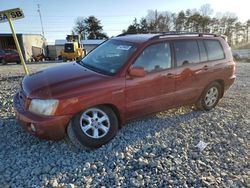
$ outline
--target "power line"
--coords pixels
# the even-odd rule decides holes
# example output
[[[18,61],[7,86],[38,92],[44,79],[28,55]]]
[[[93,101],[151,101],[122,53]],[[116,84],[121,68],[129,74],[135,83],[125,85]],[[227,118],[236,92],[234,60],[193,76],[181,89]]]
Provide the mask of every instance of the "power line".
[[[139,17],[142,15],[136,15],[138,16],[134,15],[98,15],[94,17],[97,17],[99,19],[101,17],[113,18],[122,17]],[[69,16],[61,15],[46,15],[42,17],[49,17],[47,18],[56,17],[60,17],[69,18]],[[25,16],[37,17],[37,15],[33,14],[25,14]],[[80,15],[75,18],[80,17],[90,17],[88,16],[84,16]],[[56,12],[58,11],[53,11]]]

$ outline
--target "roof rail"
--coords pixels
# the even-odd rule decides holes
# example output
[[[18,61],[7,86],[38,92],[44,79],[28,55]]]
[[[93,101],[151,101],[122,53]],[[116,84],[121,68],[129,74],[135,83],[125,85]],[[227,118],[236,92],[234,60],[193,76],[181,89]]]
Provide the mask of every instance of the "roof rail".
[[[175,36],[184,35],[197,35],[198,37],[209,36],[211,36],[216,37],[221,36],[213,33],[206,33],[194,32],[178,31],[161,32],[149,31],[150,32],[134,33],[123,33],[119,35],[117,35],[117,37],[124,36],[132,34],[156,34],[158,35],[154,36],[153,37],[148,40],[150,40],[162,38],[169,36],[173,36],[177,35]]]
[[[166,32],[161,32],[151,31],[147,31],[149,32],[144,32],[130,33],[125,33],[127,32],[117,35],[116,37],[124,36],[129,35],[142,34],[159,34],[168,33]]]
[[[154,39],[165,38],[163,37],[173,36],[188,35],[195,35],[199,37],[208,36],[218,37],[218,35],[216,34],[211,33],[207,33],[191,32],[165,32],[167,33],[163,33],[158,35],[151,38],[150,40]]]

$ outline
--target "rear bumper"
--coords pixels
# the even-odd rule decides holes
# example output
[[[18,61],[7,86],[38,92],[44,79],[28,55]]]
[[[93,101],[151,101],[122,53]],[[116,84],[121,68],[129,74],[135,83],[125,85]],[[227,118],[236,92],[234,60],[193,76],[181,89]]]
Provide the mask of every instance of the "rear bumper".
[[[14,98],[14,109],[15,107],[16,118],[18,122],[26,131],[35,136],[43,139],[56,140],[62,139],[65,136],[66,132],[66,127],[68,124],[71,118],[71,116],[53,116],[49,117],[41,116],[34,114],[24,109],[24,108],[21,104],[20,97],[19,99],[19,94],[16,94]],[[33,131],[31,126],[35,126],[35,131],[34,128],[33,129]]]
[[[225,81],[224,89],[225,91],[229,89],[232,85],[234,82],[236,78],[235,74],[234,76],[230,77],[229,79]]]

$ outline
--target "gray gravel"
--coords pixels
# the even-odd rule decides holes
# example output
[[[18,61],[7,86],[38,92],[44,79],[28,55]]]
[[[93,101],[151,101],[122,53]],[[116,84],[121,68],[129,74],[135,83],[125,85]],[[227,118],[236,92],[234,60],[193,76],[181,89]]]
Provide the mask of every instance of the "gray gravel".
[[[208,112],[193,111],[191,107],[184,107],[163,112],[127,124],[110,143],[94,151],[79,151],[66,139],[57,142],[40,140],[24,132],[16,123],[12,105],[12,99],[19,86],[22,76],[20,66],[15,65],[9,66],[0,66],[0,108],[0,187],[90,187],[94,186],[101,187],[207,187],[250,187],[250,128],[250,116],[249,112],[250,102],[250,63],[237,63],[237,81],[220,102],[216,108]],[[28,65],[34,72],[42,67],[51,66],[55,64]],[[195,147],[201,141],[208,143],[207,147],[202,151]]]

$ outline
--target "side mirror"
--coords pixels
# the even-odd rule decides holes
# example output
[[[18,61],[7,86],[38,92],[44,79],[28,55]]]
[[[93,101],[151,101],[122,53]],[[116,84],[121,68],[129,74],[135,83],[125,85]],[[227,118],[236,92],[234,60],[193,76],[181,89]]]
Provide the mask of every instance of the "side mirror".
[[[145,71],[143,67],[132,67],[129,71],[129,75],[133,77],[144,77],[146,75]]]

